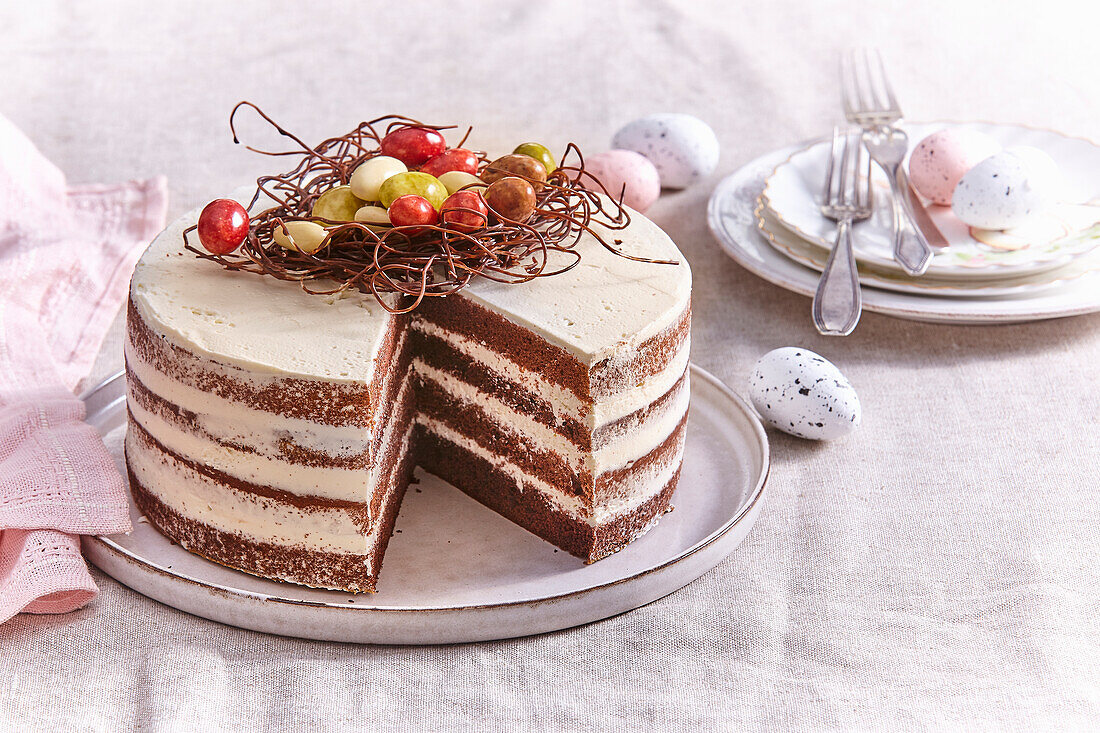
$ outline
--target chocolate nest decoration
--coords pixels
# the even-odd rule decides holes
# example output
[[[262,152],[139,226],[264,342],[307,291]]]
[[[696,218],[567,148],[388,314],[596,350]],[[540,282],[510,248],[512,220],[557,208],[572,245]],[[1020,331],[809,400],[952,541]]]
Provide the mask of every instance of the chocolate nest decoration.
[[[500,282],[519,283],[566,272],[580,263],[581,255],[574,249],[585,232],[618,257],[645,262],[676,265],[676,261],[641,258],[624,253],[592,228],[594,222],[612,231],[625,229],[631,221],[620,194],[616,200],[585,167],[581,151],[570,142],[561,163],[537,190],[535,212],[524,222],[509,220],[492,212],[487,226],[471,233],[439,225],[381,227],[364,223],[333,221],[311,215],[315,200],[333,186],[348,184],[352,172],[365,161],[381,154],[381,139],[390,132],[406,125],[442,131],[456,126],[433,126],[402,116],[385,116],[360,124],[356,129],[311,147],[279,125],[254,104],[246,101],[236,104],[229,119],[234,142],[239,144],[234,118],[243,107],[252,109],[281,135],[293,141],[301,149],[275,153],[246,146],[252,152],[279,157],[300,157],[298,163],[285,174],[259,177],[249,212],[266,196],[275,205],[251,216],[249,232],[238,250],[225,256],[212,254],[192,245],[187,236],[198,227],[191,226],[182,233],[186,249],[229,270],[256,273],[299,283],[309,294],[330,295],[353,289],[371,293],[390,313],[412,312],[425,298],[446,296],[461,290],[476,276]],[[274,241],[274,232],[289,221],[316,221],[330,229],[320,248],[313,254],[284,248]],[[566,265],[548,269],[551,252],[563,253],[572,259]],[[484,153],[477,153],[481,171],[488,161]],[[456,147],[462,147],[470,133],[470,128]],[[390,293],[408,297],[387,298]]]

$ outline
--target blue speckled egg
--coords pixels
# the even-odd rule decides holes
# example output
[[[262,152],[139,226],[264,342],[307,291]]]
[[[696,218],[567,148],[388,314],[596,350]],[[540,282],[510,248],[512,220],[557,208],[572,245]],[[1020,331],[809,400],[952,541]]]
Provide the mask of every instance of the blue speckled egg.
[[[861,407],[856,391],[835,365],[814,352],[798,347],[785,347],[771,351],[759,359],[750,378],[750,395],[755,408],[770,426],[798,437],[816,440],[827,440],[844,436],[859,426],[861,419]]]
[[[612,139],[612,148],[632,150],[646,156],[658,170],[662,186],[666,188],[684,188],[699,181],[714,171],[719,160],[719,144],[715,133],[705,122],[691,115],[679,113],[664,113],[652,115],[632,121],[618,131]]]

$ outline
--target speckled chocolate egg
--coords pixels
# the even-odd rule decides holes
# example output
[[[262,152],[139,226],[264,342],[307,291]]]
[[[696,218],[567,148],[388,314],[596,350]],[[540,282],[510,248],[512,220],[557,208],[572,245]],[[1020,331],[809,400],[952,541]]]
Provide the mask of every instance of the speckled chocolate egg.
[[[952,210],[957,217],[971,227],[990,230],[1002,230],[1021,225],[1029,219],[1045,210],[1054,195],[1050,187],[1050,174],[1048,170],[1039,170],[1029,157],[1006,150],[985,159],[964,175],[955,188],[952,199]]]
[[[800,347],[785,347],[771,351],[759,359],[750,378],[750,395],[755,408],[770,426],[798,437],[816,440],[829,440],[844,436],[858,427],[861,421],[861,407],[856,391],[835,365],[816,353]]]
[[[645,156],[630,150],[613,150],[585,157],[585,170],[601,182],[609,195],[617,200],[622,193],[625,205],[643,214],[660,195],[661,185],[657,169]]]
[[[961,178],[972,168],[986,158],[1000,151],[1001,145],[989,135],[962,127],[949,127],[931,134],[920,141],[911,153],[909,163],[909,176],[913,185],[920,194],[939,205],[950,205],[953,191]]]
[[[719,157],[719,144],[715,133],[705,122],[691,115],[679,113],[664,113],[652,115],[632,121],[619,130],[612,139],[612,148],[631,150],[646,156],[654,165],[660,176],[661,185],[666,188],[684,188],[700,181],[715,170]]]

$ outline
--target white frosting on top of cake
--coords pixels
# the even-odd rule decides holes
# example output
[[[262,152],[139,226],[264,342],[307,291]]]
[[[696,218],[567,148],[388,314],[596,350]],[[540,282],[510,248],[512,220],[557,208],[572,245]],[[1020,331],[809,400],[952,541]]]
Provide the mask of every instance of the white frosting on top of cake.
[[[584,235],[575,250],[582,256],[578,265],[568,272],[517,284],[505,284],[482,279],[471,283],[463,293],[474,301],[485,305],[512,321],[537,332],[548,341],[569,351],[583,364],[599,361],[621,348],[635,346],[670,326],[682,313],[690,300],[691,274],[686,260],[669,237],[654,223],[637,212],[631,212],[631,224],[624,230],[611,230],[594,223],[592,227],[606,243],[631,256],[676,261],[676,265],[636,261],[614,254],[589,235]],[[562,253],[551,253],[547,269],[551,271],[572,262],[575,258]]]
[[[252,274],[228,271],[213,262],[201,259],[183,248],[182,231],[196,222],[201,209],[195,209],[173,223],[155,239],[138,264],[131,283],[131,295],[143,319],[174,342],[204,357],[255,371],[340,382],[366,382],[372,378],[376,354],[392,317],[372,296],[354,292],[338,297],[306,294],[297,284]],[[583,363],[591,363],[638,344],[671,325],[683,311],[690,299],[691,275],[685,259],[665,233],[643,216],[633,212],[630,227],[616,231],[596,227],[607,242],[634,256],[678,261],[678,266],[633,261],[611,253],[587,234],[577,246],[582,261],[569,272],[514,285],[477,280],[461,293],[565,349]],[[573,259],[559,254],[550,261],[550,268]],[[246,204],[250,194],[242,189],[233,196]],[[198,247],[198,237],[191,233],[191,241]]]
[[[131,295],[143,319],[178,344],[199,355],[254,371],[342,382],[360,382],[372,379],[375,357],[392,316],[371,296],[352,291],[339,297],[308,294],[296,284],[250,273],[232,272],[183,248],[182,231],[196,222],[201,209],[196,209],[172,223],[154,240],[137,265],[131,283]],[[249,195],[241,190],[235,197],[247,205]],[[198,248],[198,236],[192,231],[188,239]]]

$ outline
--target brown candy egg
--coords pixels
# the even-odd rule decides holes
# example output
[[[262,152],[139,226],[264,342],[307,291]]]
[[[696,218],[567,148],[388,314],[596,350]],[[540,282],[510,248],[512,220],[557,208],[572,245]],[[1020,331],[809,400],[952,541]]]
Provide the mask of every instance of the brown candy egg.
[[[541,190],[547,178],[547,172],[545,166],[539,161],[525,154],[510,154],[493,161],[480,173],[480,178],[486,183],[491,184],[508,176],[517,176],[530,182],[536,192]]]
[[[535,189],[530,182],[514,176],[507,176],[493,182],[485,191],[485,198],[488,205],[499,217],[517,222],[524,222],[530,217],[534,210],[536,203]]]

